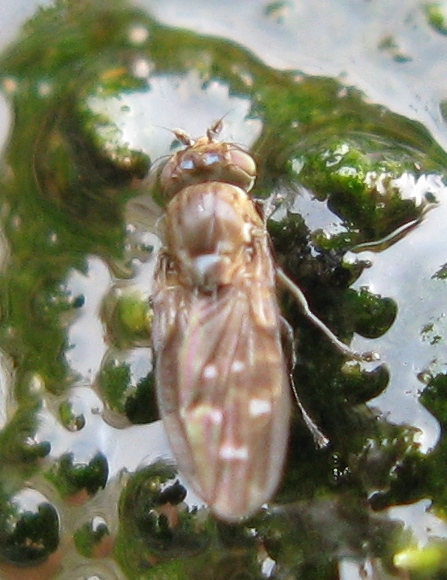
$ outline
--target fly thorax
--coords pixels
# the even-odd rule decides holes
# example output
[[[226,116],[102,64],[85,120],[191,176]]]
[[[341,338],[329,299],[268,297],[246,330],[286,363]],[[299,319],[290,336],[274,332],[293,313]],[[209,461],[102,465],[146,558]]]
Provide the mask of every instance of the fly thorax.
[[[253,226],[251,216],[242,211],[240,206],[247,198],[247,193],[235,186],[218,182],[210,182],[187,187],[177,194],[169,206],[165,223],[167,248],[184,280],[189,280],[190,284],[202,287],[230,283],[235,271],[244,267],[246,253],[251,244]]]
[[[190,260],[188,271],[185,272],[188,276],[191,285],[206,293],[212,292],[221,287],[226,286],[232,283],[235,275],[235,271],[239,268],[238,262],[228,256],[219,254],[205,254],[194,258]]]

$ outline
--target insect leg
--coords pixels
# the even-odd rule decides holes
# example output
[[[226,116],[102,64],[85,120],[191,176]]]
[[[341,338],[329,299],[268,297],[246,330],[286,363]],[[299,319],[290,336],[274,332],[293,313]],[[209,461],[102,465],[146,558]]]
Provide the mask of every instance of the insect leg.
[[[292,372],[296,362],[296,358],[295,354],[293,330],[290,324],[282,317],[280,318],[281,326],[281,332],[283,349],[288,370],[290,385],[299,409],[305,424],[312,436],[317,447],[322,448],[326,447],[329,443],[329,439],[324,435],[317,425],[308,414],[301,402],[293,378],[293,374]]]
[[[377,354],[371,352],[359,353],[353,350],[339,339],[311,310],[306,298],[300,289],[280,268],[276,268],[276,272],[277,278],[281,285],[291,293],[301,307],[304,314],[316,327],[320,329],[323,333],[340,352],[349,358],[361,361],[368,361],[377,360]]]
[[[158,255],[158,259],[156,269],[156,276],[160,284],[166,285],[168,280],[169,262],[169,256],[165,251],[161,250]]]
[[[293,393],[307,428],[308,428],[318,448],[324,448],[330,443],[329,439],[325,436],[312,419],[307,412],[300,401],[296,388],[292,381],[291,385]]]

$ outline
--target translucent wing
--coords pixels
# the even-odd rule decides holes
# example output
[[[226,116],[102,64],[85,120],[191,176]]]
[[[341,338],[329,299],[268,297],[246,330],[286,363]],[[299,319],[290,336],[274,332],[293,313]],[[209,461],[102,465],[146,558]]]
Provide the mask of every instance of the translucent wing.
[[[290,400],[288,379],[281,344],[279,315],[275,292],[273,265],[264,239],[261,251],[254,252],[253,259],[232,284],[221,288],[210,294],[201,293],[179,284],[172,271],[167,277],[163,259],[156,277],[157,288],[154,298],[154,318],[153,337],[157,360],[157,378],[159,405],[179,467],[199,494],[216,514],[228,520],[235,520],[249,515],[270,499],[281,477],[289,425]]]

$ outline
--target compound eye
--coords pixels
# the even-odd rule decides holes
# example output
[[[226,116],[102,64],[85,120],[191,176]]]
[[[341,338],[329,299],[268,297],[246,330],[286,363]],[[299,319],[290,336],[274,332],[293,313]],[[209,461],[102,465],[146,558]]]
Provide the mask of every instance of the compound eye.
[[[243,188],[248,192],[252,187],[254,183],[256,175],[256,165],[254,159],[247,153],[237,148],[235,148],[230,151],[230,163],[227,167],[227,171],[229,178],[231,175],[231,180],[230,182]]]
[[[234,165],[238,167],[242,171],[250,178],[254,178],[256,174],[256,165],[254,160],[251,155],[243,151],[238,149],[231,150],[231,159]]]

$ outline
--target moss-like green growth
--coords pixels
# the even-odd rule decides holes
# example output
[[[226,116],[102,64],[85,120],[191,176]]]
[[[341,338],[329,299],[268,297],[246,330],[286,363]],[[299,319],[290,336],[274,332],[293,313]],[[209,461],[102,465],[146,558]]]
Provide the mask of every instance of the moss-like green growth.
[[[130,290],[119,291],[108,297],[104,304],[103,313],[112,335],[114,343],[124,347],[128,345],[143,343],[148,343],[148,336],[150,332],[151,325],[152,313],[149,303],[148,298],[135,290],[131,289]]]
[[[113,430],[118,442],[125,433],[127,447],[112,456],[117,487],[122,483],[119,520],[97,525],[82,518],[74,533],[76,547],[83,557],[111,556],[129,578],[261,578],[273,564],[276,576],[334,580],[345,553],[362,562],[371,557],[388,576],[400,569],[416,575],[443,574],[443,545],[428,544],[425,553],[391,517],[373,511],[430,497],[438,518],[445,518],[447,495],[445,479],[446,446],[443,437],[432,452],[422,453],[414,426],[420,418],[409,415],[407,424],[394,425],[369,402],[393,388],[389,411],[398,411],[412,385],[395,382],[395,345],[382,339],[403,321],[402,312],[415,312],[446,280],[441,260],[417,290],[394,278],[395,262],[387,271],[386,251],[413,234],[445,196],[441,178],[447,155],[425,127],[370,102],[362,93],[339,78],[312,77],[300,72],[268,68],[266,54],[258,57],[231,40],[165,26],[121,0],[61,0],[38,10],[17,41],[0,57],[0,82],[15,114],[1,166],[2,275],[0,281],[0,347],[9,365],[12,391],[4,396],[8,407],[0,433],[0,462],[8,487],[18,489],[26,478],[38,486],[42,480],[75,511],[92,499],[109,501],[109,449],[101,437],[85,436],[89,413],[97,413],[97,399],[77,405],[69,394],[74,385],[97,390],[105,402],[104,422],[116,420],[123,430]],[[292,374],[302,403],[330,441],[326,449],[318,449],[295,406],[283,481],[270,506],[244,525],[218,524],[178,479],[174,469],[157,461],[118,480],[117,472],[148,464],[147,424],[158,419],[150,338],[151,313],[147,296],[155,257],[149,249],[159,246],[156,226],[163,209],[150,215],[149,204],[136,203],[131,219],[127,201],[157,194],[143,178],[153,161],[171,154],[173,137],[168,133],[165,147],[152,132],[162,111],[180,109],[184,122],[204,129],[233,108],[235,100],[243,112],[241,125],[260,128],[252,148],[259,172],[252,195],[265,199],[274,193],[278,211],[268,223],[275,259],[303,290],[314,312],[347,344],[357,334],[382,347],[383,359],[376,366],[344,360],[327,339],[303,318],[295,300],[285,292],[280,295],[281,308],[295,333],[297,364]],[[54,511],[49,516],[51,542],[35,533],[33,518],[23,517],[25,532],[0,531],[0,557],[28,566],[58,544]],[[401,366],[413,367],[412,380],[425,389],[420,400],[445,428],[447,424],[445,375],[439,373],[422,384],[410,354]],[[443,344],[442,317],[435,324],[428,307],[421,329],[425,360],[441,360],[438,349]],[[370,266],[364,252],[385,261],[381,289],[359,282]],[[270,2],[262,13],[270,25],[282,25],[293,7],[289,2]],[[434,28],[445,34],[440,3],[427,5],[427,17]],[[7,498],[0,513],[0,525],[20,520]],[[398,60],[402,55],[392,33],[379,46]],[[157,458],[167,454],[163,437],[155,438]],[[139,98],[141,110],[132,110],[130,96]],[[96,278],[90,263],[100,264],[103,273]],[[114,553],[111,531],[120,529]],[[81,445],[87,462],[76,459]],[[55,408],[55,393],[66,401]],[[240,482],[234,481],[234,493],[240,493]],[[43,545],[43,552],[25,552]]]
[[[75,542],[78,552],[83,556],[89,558],[102,555],[104,547],[110,539],[110,530],[105,521],[101,518],[95,518],[95,519],[87,522],[82,526],[76,530],[74,537]]]
[[[60,540],[59,517],[55,508],[40,494],[25,489],[10,498],[0,493],[0,561],[9,564],[28,567],[35,566],[45,561],[57,549]]]
[[[424,5],[424,9],[427,20],[429,24],[434,30],[443,35],[447,35],[447,14],[446,7],[444,2],[429,2]]]
[[[111,409],[117,412],[124,414],[134,424],[148,423],[159,418],[156,405],[155,396],[154,373],[150,371],[142,376],[134,377],[133,362],[124,360],[120,361],[111,359],[106,362],[99,376],[99,384],[106,402]]]
[[[55,487],[63,498],[76,502],[79,500],[84,501],[89,497],[95,494],[106,485],[108,474],[108,463],[106,458],[101,453],[97,453],[88,463],[80,462],[76,462],[72,452],[61,456],[60,460],[54,463],[49,471],[45,474],[48,480],[52,482]],[[86,494],[85,498],[82,494]]]

